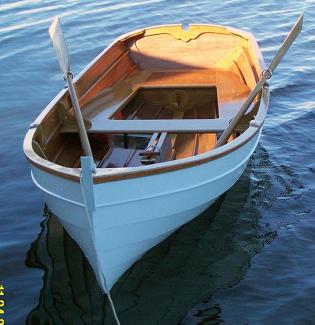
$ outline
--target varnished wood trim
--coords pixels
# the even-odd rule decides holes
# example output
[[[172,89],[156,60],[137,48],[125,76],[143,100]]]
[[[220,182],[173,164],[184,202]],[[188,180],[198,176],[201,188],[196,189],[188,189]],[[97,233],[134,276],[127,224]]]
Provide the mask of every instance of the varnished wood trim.
[[[232,29],[224,26],[218,26],[198,24],[190,24],[188,30],[184,30],[181,25],[174,25],[165,25],[152,27],[145,29],[145,37],[158,35],[161,34],[168,34],[172,36],[176,39],[184,41],[184,42],[188,42],[197,38],[201,35],[207,33],[223,34],[227,35],[232,34],[242,38],[247,39],[243,32],[242,34],[237,31],[235,34]]]
[[[128,171],[122,173],[111,175],[102,175],[93,177],[94,184],[98,184],[107,182],[123,180],[154,175],[157,174],[169,172],[177,170],[196,166],[215,160],[224,156],[238,149],[247,143],[259,133],[260,127],[248,137],[238,144],[231,148],[215,155],[213,155],[199,159],[195,159],[191,161],[187,161],[180,163],[168,166],[161,166],[157,168],[137,171],[133,170],[132,172]],[[70,174],[54,168],[50,168],[35,161],[26,155],[26,157],[31,164],[40,169],[50,174],[61,177],[65,179],[77,182],[80,182],[80,177],[73,174]]]
[[[260,77],[257,72],[257,70],[256,66],[253,61],[252,58],[249,53],[247,48],[244,48],[244,52],[249,62],[252,69],[253,73],[256,83],[259,81]]]
[[[30,158],[29,156],[25,155],[26,159],[34,166],[41,170],[53,175],[69,180],[77,182],[80,182],[80,177],[75,175],[70,174],[61,170],[53,169],[55,168],[50,168]]]
[[[225,151],[212,156],[181,163],[181,164],[172,165],[168,166],[160,166],[159,168],[137,171],[122,173],[114,175],[100,176],[96,176],[93,180],[95,184],[103,183],[113,181],[123,180],[154,175],[178,170],[192,167],[196,166],[215,160],[224,156],[238,149],[247,143],[256,136],[260,129],[261,128],[257,128],[257,130],[249,137],[237,145]]]
[[[241,78],[244,84],[247,85],[245,78],[242,71],[241,70],[238,64],[234,59],[233,62],[239,74],[239,75]]]

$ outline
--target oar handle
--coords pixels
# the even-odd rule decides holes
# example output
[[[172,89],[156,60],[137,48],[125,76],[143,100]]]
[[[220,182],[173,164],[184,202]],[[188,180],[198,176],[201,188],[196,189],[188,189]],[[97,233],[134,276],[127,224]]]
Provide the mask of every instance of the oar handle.
[[[286,53],[301,31],[302,30],[303,22],[303,13],[302,13],[283,42],[272,61],[268,68],[272,73],[276,68]]]

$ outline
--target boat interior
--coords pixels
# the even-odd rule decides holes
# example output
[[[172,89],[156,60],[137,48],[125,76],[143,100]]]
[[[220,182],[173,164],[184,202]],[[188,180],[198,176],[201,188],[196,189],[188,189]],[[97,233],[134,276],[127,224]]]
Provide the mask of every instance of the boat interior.
[[[258,49],[256,42],[250,35],[222,27],[203,25],[192,25],[186,30],[180,25],[173,25],[151,28],[135,32],[119,39],[96,59],[92,63],[80,76],[75,84],[94,159],[98,168],[111,168],[134,167],[191,157],[212,150],[217,140],[256,84],[261,74]],[[77,168],[80,164],[80,158],[83,154],[68,90],[59,97],[38,125],[32,141],[34,151],[43,158],[62,166]],[[258,97],[248,110],[229,141],[233,140],[248,128],[250,121],[257,112],[259,105]]]

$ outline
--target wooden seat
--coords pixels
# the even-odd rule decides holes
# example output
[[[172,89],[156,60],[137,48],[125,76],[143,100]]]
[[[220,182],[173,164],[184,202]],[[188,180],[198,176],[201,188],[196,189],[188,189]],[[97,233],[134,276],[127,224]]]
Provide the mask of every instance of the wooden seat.
[[[133,149],[129,148],[123,148],[113,147],[109,149],[103,158],[100,162],[97,167],[100,168],[111,168],[134,167],[141,166],[150,160],[150,163],[156,163],[171,160],[173,156],[172,143],[170,137],[165,133],[154,133],[151,138],[147,146],[146,150]]]
[[[112,168],[127,167],[131,167],[140,166],[141,164],[139,154],[137,154],[137,152],[139,153],[139,150],[133,149],[115,148],[111,148],[104,158],[102,160],[98,166],[98,168]]]

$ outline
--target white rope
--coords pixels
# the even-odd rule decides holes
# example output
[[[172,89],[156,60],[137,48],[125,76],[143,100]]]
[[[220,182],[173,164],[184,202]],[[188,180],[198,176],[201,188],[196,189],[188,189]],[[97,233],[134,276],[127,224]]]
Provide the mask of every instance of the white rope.
[[[109,299],[110,304],[115,320],[117,324],[118,325],[120,325],[120,321],[116,312],[116,310],[113,302],[111,297],[110,290],[107,289],[106,281],[105,280],[105,276],[104,278],[104,282],[107,293],[108,301]]]
[[[121,325],[120,321],[116,312],[116,310],[113,301],[111,297],[110,291],[107,286],[105,275],[101,272],[100,264],[96,248],[94,244],[93,245],[95,251],[98,268],[99,274],[102,276],[105,288],[110,305],[117,325]],[[84,190],[84,188],[82,176],[82,169],[80,175],[80,180],[82,196],[83,197],[85,210],[87,214],[88,218],[89,226],[91,234],[90,234],[93,241],[94,242],[95,242],[94,235],[94,228],[93,228],[91,216],[87,207],[87,202]]]

